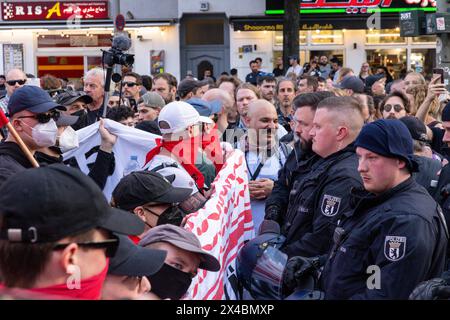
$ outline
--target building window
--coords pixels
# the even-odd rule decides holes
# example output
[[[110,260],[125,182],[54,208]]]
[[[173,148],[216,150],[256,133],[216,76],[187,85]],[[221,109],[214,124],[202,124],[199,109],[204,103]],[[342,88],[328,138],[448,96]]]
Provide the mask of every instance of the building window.
[[[375,68],[371,71],[375,72],[377,66],[386,66],[391,74],[395,78],[399,78],[399,75],[406,70],[407,52],[405,48],[394,48],[390,49],[384,49],[366,50],[367,54],[367,61],[372,68]]]
[[[412,49],[410,57],[410,70],[423,73],[425,75],[431,77],[432,75],[432,69],[435,67],[436,63],[435,59],[436,55],[436,49]]]
[[[37,37],[37,42],[38,48],[63,48],[86,47],[110,47],[112,43],[111,40],[111,33],[101,34],[71,34],[62,32],[59,34],[39,34]]]
[[[406,41],[404,37],[400,37],[400,32],[399,28],[394,28],[396,29],[380,29],[366,30],[366,44],[376,44],[397,43],[406,43]]]
[[[436,43],[436,36],[434,35],[423,35],[425,36],[414,37],[412,38],[413,42],[418,43],[423,43],[427,42],[432,43]]]
[[[283,46],[283,32],[281,31],[276,31],[275,34],[275,46]],[[299,34],[299,41],[300,45],[306,45],[307,41],[307,31],[300,31]]]
[[[311,42],[313,45],[332,44],[343,44],[344,39],[343,38],[343,31],[341,30],[314,30],[316,31],[311,31]]]
[[[224,20],[218,19],[192,19],[186,21],[186,34],[185,39],[186,45],[224,45]]]

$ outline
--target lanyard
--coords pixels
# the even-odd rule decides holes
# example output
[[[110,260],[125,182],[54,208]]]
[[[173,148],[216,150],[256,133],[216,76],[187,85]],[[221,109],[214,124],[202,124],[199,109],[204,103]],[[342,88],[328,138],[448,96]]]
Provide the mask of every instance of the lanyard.
[[[250,181],[254,181],[258,177],[261,170],[265,164],[265,161],[261,161],[258,165],[254,173],[252,173],[248,165],[248,151],[245,151],[245,157],[246,161],[247,169],[250,175]],[[281,159],[281,153],[278,159],[280,167],[281,169],[283,166]],[[266,160],[270,159],[270,157],[267,159]]]

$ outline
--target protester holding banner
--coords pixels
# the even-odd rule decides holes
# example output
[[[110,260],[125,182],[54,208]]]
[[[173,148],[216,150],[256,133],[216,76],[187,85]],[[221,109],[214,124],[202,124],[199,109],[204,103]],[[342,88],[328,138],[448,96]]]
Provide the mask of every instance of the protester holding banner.
[[[8,109],[11,123],[19,136],[21,138],[33,156],[39,148],[54,146],[56,142],[57,132],[57,126],[55,121],[59,114],[56,109],[65,110],[63,106],[59,105],[52,100],[48,93],[36,86],[25,86],[16,90],[10,98],[8,104]],[[20,148],[16,140],[10,133],[5,142],[0,144],[0,184],[4,182],[9,176],[13,176],[17,173],[27,168],[31,168],[32,164]]]

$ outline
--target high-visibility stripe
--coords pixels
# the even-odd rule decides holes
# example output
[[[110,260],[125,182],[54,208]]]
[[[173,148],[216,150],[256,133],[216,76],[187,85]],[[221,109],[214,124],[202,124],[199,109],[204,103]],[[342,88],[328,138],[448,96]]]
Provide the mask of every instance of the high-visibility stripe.
[[[82,65],[39,65],[38,68],[38,70],[48,71],[49,70],[84,70],[84,66]]]

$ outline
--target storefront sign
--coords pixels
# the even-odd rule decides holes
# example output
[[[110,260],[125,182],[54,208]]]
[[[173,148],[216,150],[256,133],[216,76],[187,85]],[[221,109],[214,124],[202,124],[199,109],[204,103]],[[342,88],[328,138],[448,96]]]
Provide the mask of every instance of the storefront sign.
[[[436,0],[344,0],[340,1],[332,0],[300,0],[300,13],[309,14],[321,14],[325,13],[330,14],[342,13],[351,14],[370,14],[376,12],[386,13],[399,12],[410,10],[413,8],[423,11],[436,12]],[[266,0],[266,15],[277,15],[284,14],[284,6],[283,1],[275,0]]]
[[[5,21],[41,20],[65,20],[71,18],[77,18],[86,20],[97,19],[108,19],[108,2],[106,1],[80,2],[70,1],[56,1],[51,2],[1,2],[2,14],[2,19]]]
[[[151,68],[150,73],[153,75],[157,74],[164,73],[165,67],[165,50],[151,50],[150,53],[150,62]]]
[[[233,25],[234,31],[283,31],[283,25],[282,21],[274,19],[256,20],[234,20]],[[336,20],[332,22],[315,23],[315,22],[306,21],[303,19],[300,24],[300,30],[329,30],[346,28],[350,29],[346,20],[342,21]]]
[[[70,38],[70,46],[75,47],[87,47],[98,46],[98,36],[94,35],[88,36],[75,35],[71,35]]]

